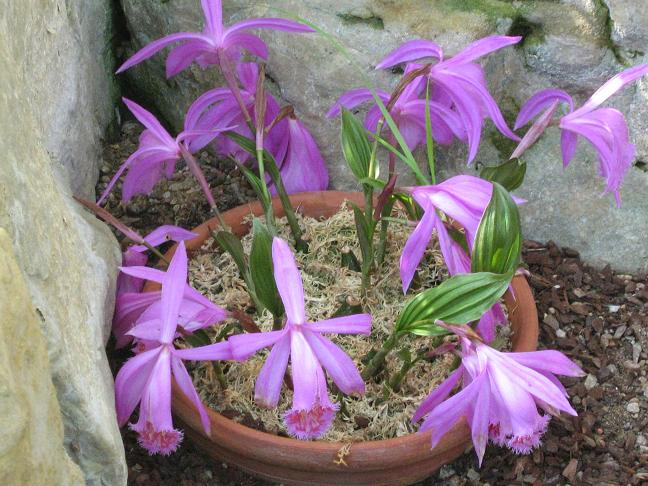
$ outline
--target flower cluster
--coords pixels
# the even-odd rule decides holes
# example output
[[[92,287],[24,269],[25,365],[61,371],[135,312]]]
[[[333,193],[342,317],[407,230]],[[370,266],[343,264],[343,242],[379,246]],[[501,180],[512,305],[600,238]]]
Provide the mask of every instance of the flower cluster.
[[[303,284],[290,243],[277,235],[270,193],[279,194],[298,251],[309,251],[286,193],[326,189],[328,172],[315,140],[290,107],[282,107],[264,87],[264,67],[243,57],[244,52],[266,60],[269,48],[250,29],[270,29],[298,33],[314,32],[309,26],[290,20],[267,17],[223,26],[221,0],[200,0],[206,21],[202,33],[180,32],[152,42],[127,60],[117,72],[125,71],[173,44],[165,63],[168,78],[196,63],[203,69],[217,65],[227,85],[206,91],[187,109],[183,130],[174,138],[151,113],[128,99],[123,101],[144,127],[138,149],[123,163],[98,201],[102,204],[124,172],[122,200],[150,192],[160,179],[171,177],[179,161],[184,160],[218,216],[217,205],[195,155],[207,147],[237,163],[261,199],[266,222],[254,222],[250,258],[222,220],[214,238],[235,260],[257,311],[269,310],[276,326],[269,332],[228,324],[213,344],[189,348],[181,340],[234,316],[187,285],[187,257],[185,242],[197,235],[176,226],[162,226],[143,238],[92,203],[83,203],[137,242],[123,253],[113,330],[118,348],[133,343],[134,355],[120,370],[115,383],[118,420],[124,426],[139,404],[139,418],[130,427],[138,432],[141,445],[151,453],[169,454],[178,447],[183,434],[173,427],[171,415],[171,377],[199,411],[205,434],[210,435],[210,420],[183,362],[188,360],[243,361],[265,348],[271,348],[255,383],[255,400],[262,407],[277,408],[285,382],[292,388],[292,406],[283,417],[289,435],[302,439],[319,439],[332,425],[339,405],[330,398],[328,378],[343,395],[363,394],[366,382],[387,371],[383,362],[405,333],[437,338],[437,353],[452,350],[460,357],[460,365],[421,403],[412,420],[431,433],[432,448],[463,417],[468,422],[480,464],[489,440],[525,455],[537,447],[551,417],[561,412],[576,415],[557,376],[582,376],[579,366],[557,351],[503,352],[491,347],[498,325],[507,324],[500,300],[519,268],[521,240],[518,206],[526,202],[512,195],[493,178],[458,175],[437,184],[431,143],[450,145],[455,139],[467,145],[467,164],[475,161],[485,120],[489,118],[503,136],[520,142],[511,157],[520,158],[552,124],[559,127],[564,166],[574,158],[578,135],[590,142],[600,158],[599,173],[619,205],[622,181],[636,154],[625,119],[617,109],[599,107],[616,92],[648,72],[648,64],[633,67],[611,78],[578,109],[566,92],[552,88],[535,93],[519,111],[514,130],[536,120],[522,138],[510,129],[488,88],[485,73],[477,59],[520,41],[520,37],[492,36],[477,40],[449,59],[438,44],[428,40],[407,41],[375,66],[381,70],[405,63],[403,79],[391,93],[364,86],[344,93],[328,112],[329,118],[342,114],[342,144],[345,157],[364,192],[365,207],[352,205],[362,260],[349,256],[360,273],[365,296],[373,273],[383,262],[391,210],[397,202],[416,223],[399,259],[403,292],[407,294],[434,234],[451,277],[437,287],[421,291],[408,302],[381,348],[364,357],[351,357],[325,334],[371,334],[372,316],[361,313],[311,322],[306,317]],[[166,271],[146,267],[148,249],[164,260],[155,247],[171,239],[178,244]],[[394,158],[404,159],[420,181],[415,187],[397,187]],[[391,149],[389,179],[378,176],[379,143]],[[410,152],[427,145],[429,173],[424,176]],[[370,99],[376,102],[361,122],[347,112]],[[162,285],[160,291],[142,292],[145,279]],[[567,109],[559,118],[554,117],[561,105]],[[510,170],[510,163],[496,169]]]

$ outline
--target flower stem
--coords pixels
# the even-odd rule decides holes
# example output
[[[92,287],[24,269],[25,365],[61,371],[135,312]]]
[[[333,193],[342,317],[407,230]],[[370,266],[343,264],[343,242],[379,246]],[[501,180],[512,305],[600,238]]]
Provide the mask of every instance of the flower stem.
[[[385,359],[397,344],[399,335],[394,332],[383,344],[381,348],[371,359],[362,372],[362,377],[365,381],[377,375],[383,367]]]
[[[211,361],[211,365],[214,372],[218,381],[220,386],[221,386],[222,390],[226,390],[228,387],[227,381],[220,364],[218,361]]]
[[[221,71],[228,87],[232,93],[242,113],[247,124],[252,127],[252,120],[249,112],[241,95],[240,89],[238,84],[234,70],[234,67],[228,55],[223,51],[219,51],[219,63]]]

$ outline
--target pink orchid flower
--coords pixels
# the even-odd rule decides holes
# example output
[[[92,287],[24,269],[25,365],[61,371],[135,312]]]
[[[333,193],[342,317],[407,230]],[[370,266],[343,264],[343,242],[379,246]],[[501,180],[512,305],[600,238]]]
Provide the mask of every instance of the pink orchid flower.
[[[347,394],[364,393],[364,383],[354,363],[348,355],[322,334],[328,333],[369,335],[371,327],[371,315],[359,314],[324,320],[314,323],[306,321],[302,280],[293,255],[288,245],[284,240],[274,237],[272,248],[275,280],[286,311],[287,321],[283,330],[260,333],[235,335],[229,338],[234,359],[244,360],[262,348],[273,346],[257,379],[255,389],[255,399],[260,405],[270,408],[277,406],[286,369],[290,357],[294,392],[292,408],[284,416],[286,427],[291,435],[301,439],[317,438],[324,434],[331,425],[338,407],[329,398],[323,367],[341,391]]]
[[[140,136],[138,149],[125,161],[113,177],[99,199],[98,204],[103,204],[119,178],[128,169],[122,188],[122,201],[127,202],[134,196],[138,194],[148,194],[161,179],[169,179],[175,171],[176,163],[183,158],[194,176],[198,181],[211,206],[215,206],[215,202],[203,173],[192,154],[199,150],[220,133],[234,127],[230,126],[215,125],[209,130],[194,129],[185,123],[185,130],[174,139],[162,126],[155,116],[137,104],[123,97],[124,102],[133,114],[146,128]],[[198,140],[201,145],[195,145]]]
[[[187,268],[187,256],[184,244],[181,240],[167,271],[163,276],[159,310],[154,319],[139,323],[129,333],[137,338],[156,344],[129,359],[120,370],[115,381],[116,405],[119,425],[124,426],[139,402],[139,421],[130,427],[139,434],[139,443],[152,454],[169,454],[177,448],[182,439],[182,433],[173,427],[171,412],[171,378],[172,374],[180,388],[198,409],[205,432],[210,435],[210,420],[192,382],[182,360],[232,360],[230,343],[225,342],[194,348],[176,349],[173,342],[177,331],[179,316],[186,290]]]
[[[555,89],[542,90],[531,97],[520,110],[515,125],[515,129],[522,127],[545,110],[534,123],[513,153],[511,158],[519,157],[527,149],[534,144],[548,126],[553,123],[552,118],[560,103],[566,103],[570,111],[556,122],[561,130],[561,147],[564,168],[568,166],[575,153],[579,134],[591,143],[597,153],[599,160],[599,175],[607,180],[604,194],[610,192],[614,193],[617,206],[621,206],[620,187],[628,170],[631,166],[636,154],[635,146],[630,142],[628,126],[622,113],[612,108],[597,108],[605,101],[628,84],[648,73],[648,64],[642,64],[618,73],[597,90],[580,108],[575,109],[571,96],[561,90]]]
[[[436,229],[440,248],[450,275],[461,273],[471,273],[471,260],[464,250],[450,235],[438,212],[439,211],[461,224],[465,231],[468,248],[472,248],[479,224],[492,195],[492,184],[486,180],[466,175],[458,175],[434,186],[420,186],[413,188],[411,192],[414,199],[424,210],[423,216],[408,239],[401,255],[400,268],[403,291],[406,292],[410,285],[415,272],[429,244],[432,234]],[[500,304],[496,304],[483,315],[476,328],[488,343],[494,339],[496,324],[506,324],[506,319]],[[516,198],[518,205],[524,201]]]
[[[552,350],[529,352],[500,352],[483,343],[470,341],[456,326],[450,326],[462,337],[462,364],[422,402],[413,417],[414,422],[425,419],[419,431],[432,430],[431,447],[435,447],[443,436],[464,416],[471,429],[472,439],[480,465],[489,439],[494,443],[507,446],[518,454],[528,454],[539,445],[551,416],[563,411],[571,415],[577,414],[568,402],[566,390],[554,375],[580,376],[584,374],[580,368],[560,352]],[[462,390],[447,398],[461,380]],[[542,416],[538,411],[538,407],[544,411]]]
[[[131,329],[138,323],[153,320],[161,311],[161,291],[139,293],[135,292],[126,292],[117,295],[112,329],[116,339],[116,347],[120,348],[132,341]],[[179,331],[184,334],[193,332],[207,327],[222,321],[229,316],[229,312],[212,302],[186,283],[179,312],[178,321]],[[165,276],[165,272],[145,266],[119,267],[122,273],[134,279],[141,281],[149,280],[153,282],[162,283]]]
[[[425,99],[420,99],[425,93],[425,77],[418,77],[405,87],[389,112],[397,126],[410,150],[425,144],[426,134]],[[460,118],[457,113],[444,104],[430,100],[430,117],[432,128],[432,135],[435,142],[444,145],[452,144],[453,136],[465,141],[466,135]],[[328,117],[338,116],[341,112],[341,107],[352,109],[365,102],[373,100],[373,96],[370,90],[366,88],[356,88],[346,92],[339,98],[326,115]],[[375,105],[367,113],[364,120],[364,125],[367,130],[376,133],[378,122],[382,115],[379,107]],[[390,94],[381,90],[375,91],[385,105],[390,101]],[[406,66],[405,75],[413,70],[421,67],[421,65],[411,63]]]
[[[444,61],[442,48],[433,42],[421,39],[406,42],[388,55],[375,68],[384,69],[398,64],[430,57],[439,61],[431,67],[428,77],[430,81],[432,101],[456,112],[461,122],[463,129],[459,132],[452,130],[453,125],[447,123],[452,119],[443,117],[449,128],[463,141],[464,137],[457,134],[464,134],[468,144],[468,164],[474,160],[479,146],[484,119],[489,116],[499,131],[510,139],[519,140],[518,136],[509,129],[496,103],[488,91],[483,68],[473,61],[496,50],[519,42],[522,37],[490,36],[476,41],[451,58]]]
[[[279,18],[262,18],[246,20],[236,23],[229,27],[224,26],[222,20],[222,4],[220,0],[200,0],[205,18],[205,26],[202,33],[182,32],[169,35],[150,43],[127,60],[116,72],[119,73],[149,58],[168,45],[182,43],[172,49],[167,58],[166,65],[166,72],[167,78],[174,76],[188,67],[194,60],[204,69],[210,65],[221,64],[224,56],[230,62],[237,62],[243,49],[261,58],[268,59],[268,48],[261,38],[246,31],[250,29],[270,29],[289,32],[304,33],[315,32],[309,26],[292,21]]]
[[[155,247],[167,241],[172,241],[177,242],[194,238],[197,234],[176,226],[170,225],[164,225],[157,228],[146,236],[144,238],[146,242]],[[137,266],[145,266],[148,260],[146,253],[149,249],[144,245],[130,245],[122,255],[122,267]],[[117,281],[117,294],[126,293],[136,293],[141,291],[144,284],[144,280],[120,272]]]
[[[246,123],[244,115],[234,94],[230,88],[223,87],[210,90],[199,97],[188,110],[186,120],[187,124],[201,130],[208,131],[222,124],[224,119],[229,124],[237,126],[232,130],[250,139],[255,137]],[[257,96],[258,64],[250,62],[241,62],[236,67],[238,78],[242,86],[240,93],[241,98],[252,119],[254,125],[256,122],[255,104]],[[283,120],[275,124],[264,139],[264,146],[278,162],[284,159],[288,146],[286,121]],[[232,156],[240,163],[246,162],[252,156],[235,142],[225,137],[219,137],[214,143],[218,153],[223,156]],[[280,108],[275,98],[267,91],[265,95],[266,103],[264,125],[269,126],[280,112]]]

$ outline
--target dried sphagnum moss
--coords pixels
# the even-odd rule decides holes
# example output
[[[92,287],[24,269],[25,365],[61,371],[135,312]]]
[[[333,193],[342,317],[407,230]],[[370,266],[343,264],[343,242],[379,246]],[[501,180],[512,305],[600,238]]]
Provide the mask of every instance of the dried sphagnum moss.
[[[300,216],[300,224],[309,243],[309,253],[295,253],[304,284],[307,320],[314,321],[330,318],[348,296],[362,300],[363,310],[373,316],[371,336],[327,335],[352,357],[360,370],[364,367],[359,361],[373,348],[378,349],[389,334],[408,296],[403,296],[399,271],[399,258],[410,231],[395,223],[390,224],[384,265],[372,276],[372,283],[365,297],[360,292],[361,274],[341,266],[341,250],[347,246],[360,256],[352,212],[344,207],[333,217],[320,221]],[[323,440],[344,442],[385,439],[404,435],[416,430],[410,420],[416,408],[435,385],[446,376],[451,357],[443,357],[434,362],[420,361],[407,375],[397,394],[382,383],[367,382],[365,395],[361,397],[343,397],[343,406]],[[239,412],[238,418],[262,424],[266,431],[284,435],[283,414],[291,405],[292,393],[285,385],[278,408],[269,410],[258,407],[254,401],[254,384],[269,351],[264,349],[243,363],[222,363],[229,388],[223,392],[213,374],[210,363],[200,363],[194,370],[194,380],[203,399],[217,411]],[[244,309],[252,306],[243,281],[231,256],[214,248],[213,240],[208,240],[201,253],[190,261],[190,278],[192,285],[218,305]],[[426,253],[418,273],[421,288],[427,288],[437,284],[448,275],[436,243]],[[404,337],[401,345],[410,349],[413,355],[430,344],[427,338]],[[402,362],[393,352],[387,359],[386,368],[390,376],[401,368]],[[266,311],[256,322],[262,330],[271,330],[272,316]],[[277,221],[280,235],[290,241],[286,219]],[[251,245],[251,234],[241,240],[247,254]],[[336,402],[341,397],[330,396]]]

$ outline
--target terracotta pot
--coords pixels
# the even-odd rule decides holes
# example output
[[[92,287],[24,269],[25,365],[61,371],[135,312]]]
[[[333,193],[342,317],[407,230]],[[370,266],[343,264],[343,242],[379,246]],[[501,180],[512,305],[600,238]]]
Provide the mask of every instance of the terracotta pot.
[[[204,434],[198,413],[187,397],[173,384],[173,412],[186,435],[201,449],[216,460],[231,463],[256,476],[287,484],[377,485],[402,485],[424,479],[471,448],[469,430],[465,422],[460,422],[445,436],[435,448],[430,449],[430,433],[416,433],[394,439],[353,443],[341,464],[338,454],[346,444],[321,441],[302,441],[261,432],[235,422],[208,408],[211,424],[211,438]],[[534,298],[525,277],[515,276],[512,285],[515,297],[507,292],[505,299],[513,331],[513,350],[518,351],[531,351],[537,349],[538,321]],[[337,212],[344,200],[352,201],[363,207],[363,195],[358,193],[328,191],[312,193],[303,193],[290,196],[293,206],[312,218],[329,217]],[[250,228],[242,222],[248,214],[262,215],[262,209],[257,202],[235,208],[223,213],[225,221],[237,235],[244,235]],[[187,243],[188,250],[198,250],[210,235],[210,231],[218,227],[217,219],[212,219],[193,230],[200,235]],[[283,212],[279,201],[274,201],[275,214],[282,216]],[[156,287],[149,282],[145,290],[152,290]],[[175,246],[166,254],[170,257],[175,250]]]

